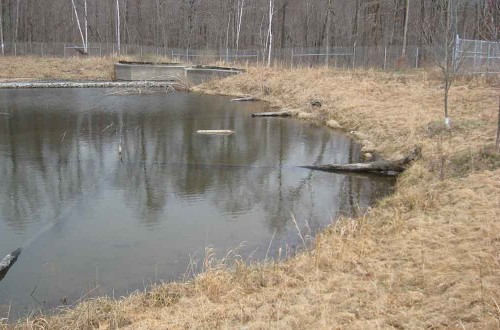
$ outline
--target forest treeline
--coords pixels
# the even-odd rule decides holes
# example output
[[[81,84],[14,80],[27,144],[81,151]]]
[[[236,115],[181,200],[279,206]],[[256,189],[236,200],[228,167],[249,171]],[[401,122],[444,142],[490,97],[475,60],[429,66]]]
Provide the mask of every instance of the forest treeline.
[[[454,30],[460,37],[497,41],[500,28],[500,0],[42,0],[0,0],[0,33],[4,42],[55,42],[80,43],[83,38],[85,22],[87,23],[87,37],[89,43],[116,42],[119,34],[121,43],[169,47],[222,49],[227,47],[244,49],[253,48],[266,48],[270,40],[275,48],[302,47],[351,46],[355,43],[367,46],[418,45],[423,42],[422,31],[426,33],[426,41],[434,33],[440,33],[440,21],[450,18]],[[269,38],[269,25],[271,25],[273,37]]]

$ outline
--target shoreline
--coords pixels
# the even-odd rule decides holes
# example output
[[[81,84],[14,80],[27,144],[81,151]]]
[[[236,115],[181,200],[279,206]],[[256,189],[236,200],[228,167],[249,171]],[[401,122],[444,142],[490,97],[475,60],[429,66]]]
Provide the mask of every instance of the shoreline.
[[[19,81],[17,82],[0,82],[0,89],[17,89],[40,88],[117,88],[142,87],[146,88],[167,87],[180,87],[181,85],[177,83],[169,81],[130,81],[125,82],[117,81]]]
[[[365,152],[376,152],[388,159],[394,158],[416,144],[423,145],[423,157],[399,177],[393,194],[379,201],[365,214],[352,218],[344,218],[320,232],[314,241],[314,247],[287,260],[255,265],[243,265],[227,260],[214,260],[210,253],[205,256],[203,272],[188,282],[160,284],[147,293],[137,293],[119,300],[104,298],[84,302],[72,309],[54,316],[34,318],[12,326],[23,329],[38,324],[52,328],[73,327],[116,327],[128,329],[152,329],[170,327],[209,328],[264,327],[365,328],[379,327],[420,328],[435,326],[493,328],[500,323],[496,301],[500,301],[500,287],[498,253],[500,247],[500,201],[494,199],[500,190],[500,158],[487,151],[492,144],[497,107],[496,86],[479,80],[458,81],[450,92],[455,123],[451,133],[441,129],[439,80],[426,73],[417,72],[418,77],[395,73],[389,74],[365,71],[345,72],[323,69],[280,70],[254,67],[245,74],[195,87],[193,91],[211,94],[238,96],[254,95],[278,108],[296,111],[296,118],[317,121],[346,129],[363,145]],[[319,97],[324,101],[321,108],[311,108],[308,101]],[[309,83],[314,79],[319,81],[315,87]]]

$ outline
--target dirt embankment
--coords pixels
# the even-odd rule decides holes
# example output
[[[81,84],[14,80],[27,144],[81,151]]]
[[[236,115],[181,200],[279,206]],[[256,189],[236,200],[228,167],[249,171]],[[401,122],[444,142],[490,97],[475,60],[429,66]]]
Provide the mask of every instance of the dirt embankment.
[[[102,299],[86,302],[67,312],[53,317],[32,318],[14,326],[20,328],[109,328],[124,327],[130,329],[197,328],[290,328],[294,329],[315,328],[498,328],[500,324],[500,185],[500,157],[491,150],[494,140],[498,109],[498,83],[473,78],[457,80],[450,94],[452,130],[445,130],[442,124],[442,85],[433,72],[386,73],[371,71],[342,72],[324,69],[306,69],[288,70],[249,68],[246,74],[208,83],[196,88],[200,92],[240,96],[254,95],[278,107],[297,111],[299,118],[320,121],[332,127],[339,126],[357,137],[363,144],[366,152],[375,152],[386,158],[399,157],[416,144],[422,147],[423,157],[399,178],[396,193],[380,201],[365,214],[354,219],[341,219],[317,237],[311,250],[279,263],[247,266],[237,261],[214,260],[209,250],[204,263],[204,272],[188,283],[162,285],[146,293],[119,300]],[[322,107],[314,107],[309,104],[312,99],[321,99]]]

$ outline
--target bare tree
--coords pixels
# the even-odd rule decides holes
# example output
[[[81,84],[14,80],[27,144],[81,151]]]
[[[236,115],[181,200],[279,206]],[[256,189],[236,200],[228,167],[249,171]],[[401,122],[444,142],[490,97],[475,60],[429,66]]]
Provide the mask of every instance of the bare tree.
[[[88,53],[88,27],[87,10],[87,0],[84,0],[84,16],[85,34],[85,45],[84,52],[87,53]]]
[[[3,4],[1,0],[0,1],[0,43],[2,56],[6,55],[5,54],[4,45],[3,28]]]
[[[456,51],[456,21],[453,20],[454,4],[454,0],[443,0],[444,5],[441,9],[440,16],[434,24],[428,21],[422,26],[423,32],[422,36],[429,54],[430,54],[436,64],[440,69],[444,85],[444,112],[445,118],[444,122],[447,128],[450,128],[449,105],[449,91],[463,60]]]
[[[332,0],[328,0],[327,7],[327,12],[326,31],[326,58],[325,62],[327,67],[329,65],[330,49],[331,35],[330,37],[331,29],[331,18],[332,4]]]
[[[403,39],[402,58],[404,59],[406,58],[407,38],[408,30],[409,14],[410,4],[410,0],[405,0],[406,7],[405,11],[404,30],[403,35]]]
[[[237,53],[239,49],[239,43],[241,28],[243,12],[244,4],[245,4],[245,0],[238,0],[238,24],[237,28],[236,45],[236,49]]]
[[[267,66],[269,67],[271,66],[272,48],[273,37],[272,26],[274,13],[274,0],[269,0],[269,17],[268,36],[268,53]]]
[[[120,26],[120,11],[119,0],[116,0],[116,32],[117,50],[119,56],[121,53],[121,45]]]
[[[431,44],[443,44],[433,36],[442,35],[443,11],[447,6],[447,0],[358,0],[344,1],[322,0],[150,0],[74,0],[81,26],[84,43],[77,28],[72,1],[64,0],[37,1],[33,0],[1,0],[3,13],[1,20],[6,53],[8,51],[7,42],[71,42],[89,44],[90,39],[102,42],[120,43],[119,51],[124,41],[129,44],[161,47],[167,45],[172,48],[186,47],[216,49],[223,48],[227,40],[227,47],[244,48],[261,48],[265,53],[265,59],[276,57],[275,46],[327,47],[329,52],[334,45],[343,47],[352,46],[354,42],[364,46],[382,45],[399,46],[399,55],[409,55],[409,45],[424,46],[419,26],[412,30],[412,26],[427,25],[432,39],[427,42]],[[498,39],[500,12],[500,0],[453,0],[454,14],[451,20],[454,30],[464,38],[490,40]],[[279,12],[279,25],[275,18]]]
[[[86,37],[84,37],[81,26],[79,18],[75,4],[74,0],[71,0],[72,6],[74,10],[74,13],[79,31],[81,38],[82,43],[84,51],[82,51],[86,54],[87,54],[87,50]],[[85,12],[86,10],[86,1],[85,3]],[[86,23],[86,19],[85,17],[85,21]],[[85,33],[86,34],[87,34],[86,30]]]
[[[18,37],[19,25],[19,12],[20,0],[17,0],[16,3],[16,13],[15,30],[14,36],[15,40],[15,47],[17,48]]]

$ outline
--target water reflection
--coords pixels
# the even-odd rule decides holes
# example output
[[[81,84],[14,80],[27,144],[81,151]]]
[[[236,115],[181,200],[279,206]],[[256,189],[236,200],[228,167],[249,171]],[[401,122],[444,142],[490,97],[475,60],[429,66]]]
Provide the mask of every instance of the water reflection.
[[[250,119],[250,112],[267,111],[265,103],[235,105],[226,98],[180,93],[120,97],[105,96],[106,90],[0,90],[0,112],[11,112],[13,116],[0,117],[0,255],[21,246],[26,247],[22,257],[0,285],[0,305],[12,301],[21,306],[39,306],[30,294],[36,288],[37,299],[44,307],[57,305],[62,297],[77,300],[98,271],[101,294],[141,287],[144,278],[159,270],[163,278],[177,276],[185,270],[189,254],[202,252],[205,246],[213,245],[222,252],[247,241],[243,254],[257,250],[255,257],[263,257],[273,236],[272,254],[283,244],[296,242],[298,238],[291,214],[295,216],[302,230],[316,231],[341,214],[350,214],[359,207],[365,207],[388,192],[392,183],[379,178],[360,176],[335,175],[298,168],[302,164],[341,163],[359,160],[359,149],[346,137],[313,125],[285,119]],[[199,129],[229,129],[237,130],[234,136],[199,136],[194,133]],[[117,154],[119,144],[123,147],[122,155]]]

